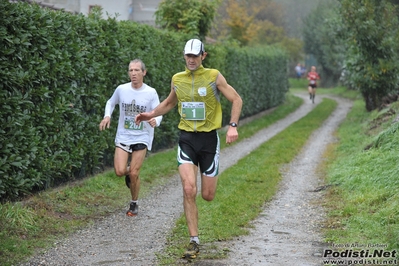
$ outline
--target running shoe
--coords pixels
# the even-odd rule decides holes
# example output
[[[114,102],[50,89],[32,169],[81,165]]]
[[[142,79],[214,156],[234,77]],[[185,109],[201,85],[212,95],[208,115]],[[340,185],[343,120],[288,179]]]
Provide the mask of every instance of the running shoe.
[[[198,245],[195,241],[191,241],[189,244],[187,249],[183,255],[182,258],[187,259],[195,259],[199,253],[199,243]]]
[[[131,176],[127,175],[125,177],[125,182],[127,187],[130,188],[130,177]]]
[[[138,204],[133,202],[130,203],[130,207],[129,209],[126,213],[126,215],[132,217],[137,215],[138,213]]]

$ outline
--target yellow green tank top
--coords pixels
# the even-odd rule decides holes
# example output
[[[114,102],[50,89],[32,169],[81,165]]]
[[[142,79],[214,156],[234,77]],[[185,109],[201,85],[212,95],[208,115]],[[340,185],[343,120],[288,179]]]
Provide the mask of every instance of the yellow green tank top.
[[[181,117],[178,127],[179,129],[190,132],[208,132],[220,128],[222,123],[222,110],[220,100],[220,92],[216,86],[216,80],[219,74],[219,70],[206,68],[201,65],[197,70],[191,71],[187,69],[183,72],[179,72],[172,77],[172,81],[174,85],[174,89],[178,99],[178,110]]]

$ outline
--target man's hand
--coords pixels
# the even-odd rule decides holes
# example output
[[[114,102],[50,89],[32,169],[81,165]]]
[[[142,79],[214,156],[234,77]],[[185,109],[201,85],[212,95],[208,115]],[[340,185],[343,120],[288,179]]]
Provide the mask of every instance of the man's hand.
[[[228,129],[226,136],[226,143],[229,144],[237,140],[238,139],[238,135],[237,128],[235,127],[231,127],[231,125]]]
[[[105,129],[110,127],[110,117],[108,116],[106,116],[101,122],[99,126],[100,131],[105,130]]]
[[[151,119],[147,122],[151,125],[150,126],[154,128],[156,125],[156,119],[154,118]]]
[[[152,120],[152,116],[148,112],[144,112],[142,113],[141,113],[135,116],[135,121],[136,125],[138,125],[142,122],[144,121],[148,121],[152,127],[151,120]]]

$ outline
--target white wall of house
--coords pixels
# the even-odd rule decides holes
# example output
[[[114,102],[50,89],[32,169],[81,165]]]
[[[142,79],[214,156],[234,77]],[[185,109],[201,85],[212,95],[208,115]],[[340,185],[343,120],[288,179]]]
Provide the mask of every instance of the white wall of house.
[[[161,0],[131,0],[133,9],[130,18],[131,20],[146,24],[155,25],[155,16],[154,14]]]
[[[116,17],[118,21],[119,20],[129,20],[129,10],[131,2],[131,0],[80,0],[80,9],[79,13],[81,13],[85,15],[89,15],[90,9],[94,6],[99,6],[101,7],[103,11],[103,18],[107,18],[107,12],[110,17]]]
[[[64,10],[75,13],[81,13],[88,16],[91,7],[97,5],[102,7],[103,13],[103,17],[107,19],[107,12],[110,17],[116,17],[117,20],[131,20],[142,23],[153,25],[155,25],[155,18],[154,14],[159,4],[163,0],[35,0],[36,2],[40,2],[53,5],[54,7],[66,9]]]

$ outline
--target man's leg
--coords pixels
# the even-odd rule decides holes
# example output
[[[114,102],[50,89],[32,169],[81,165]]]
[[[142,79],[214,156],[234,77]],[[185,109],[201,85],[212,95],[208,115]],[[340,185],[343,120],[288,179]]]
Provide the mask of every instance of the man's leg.
[[[129,171],[130,181],[130,187],[132,199],[133,201],[137,201],[139,193],[140,187],[140,182],[139,175],[141,167],[144,161],[146,155],[147,149],[142,149],[144,150],[140,150],[134,151],[132,153],[130,167]]]
[[[316,91],[316,88],[312,88],[312,102],[314,103]]]
[[[202,198],[207,201],[211,201],[214,199],[216,192],[218,178],[217,176],[213,177],[202,175],[201,184],[201,190]]]
[[[183,191],[183,205],[186,219],[190,236],[198,236],[198,212],[196,204],[197,186],[197,181],[196,183],[197,177],[198,168],[195,164],[185,163],[179,166],[179,171],[181,179]]]
[[[186,259],[195,259],[199,252],[198,224],[198,211],[196,203],[197,187],[197,176],[198,168],[196,165],[189,163],[184,163],[179,166],[179,171],[181,179],[183,190],[183,203],[186,220],[190,237],[190,242],[187,249],[182,257]]]
[[[146,148],[138,150],[134,150],[134,148],[133,148],[130,165],[129,168],[129,174],[126,178],[126,183],[130,189],[131,195],[132,200],[131,198],[130,206],[127,212],[126,211],[126,215],[132,217],[132,216],[136,216],[138,213],[138,199],[140,187],[140,182],[139,175],[141,167],[145,158],[147,149]]]
[[[120,177],[128,174],[127,166],[127,162],[129,154],[129,153],[122,149],[118,147],[115,148],[114,161],[114,170],[116,175]]]

